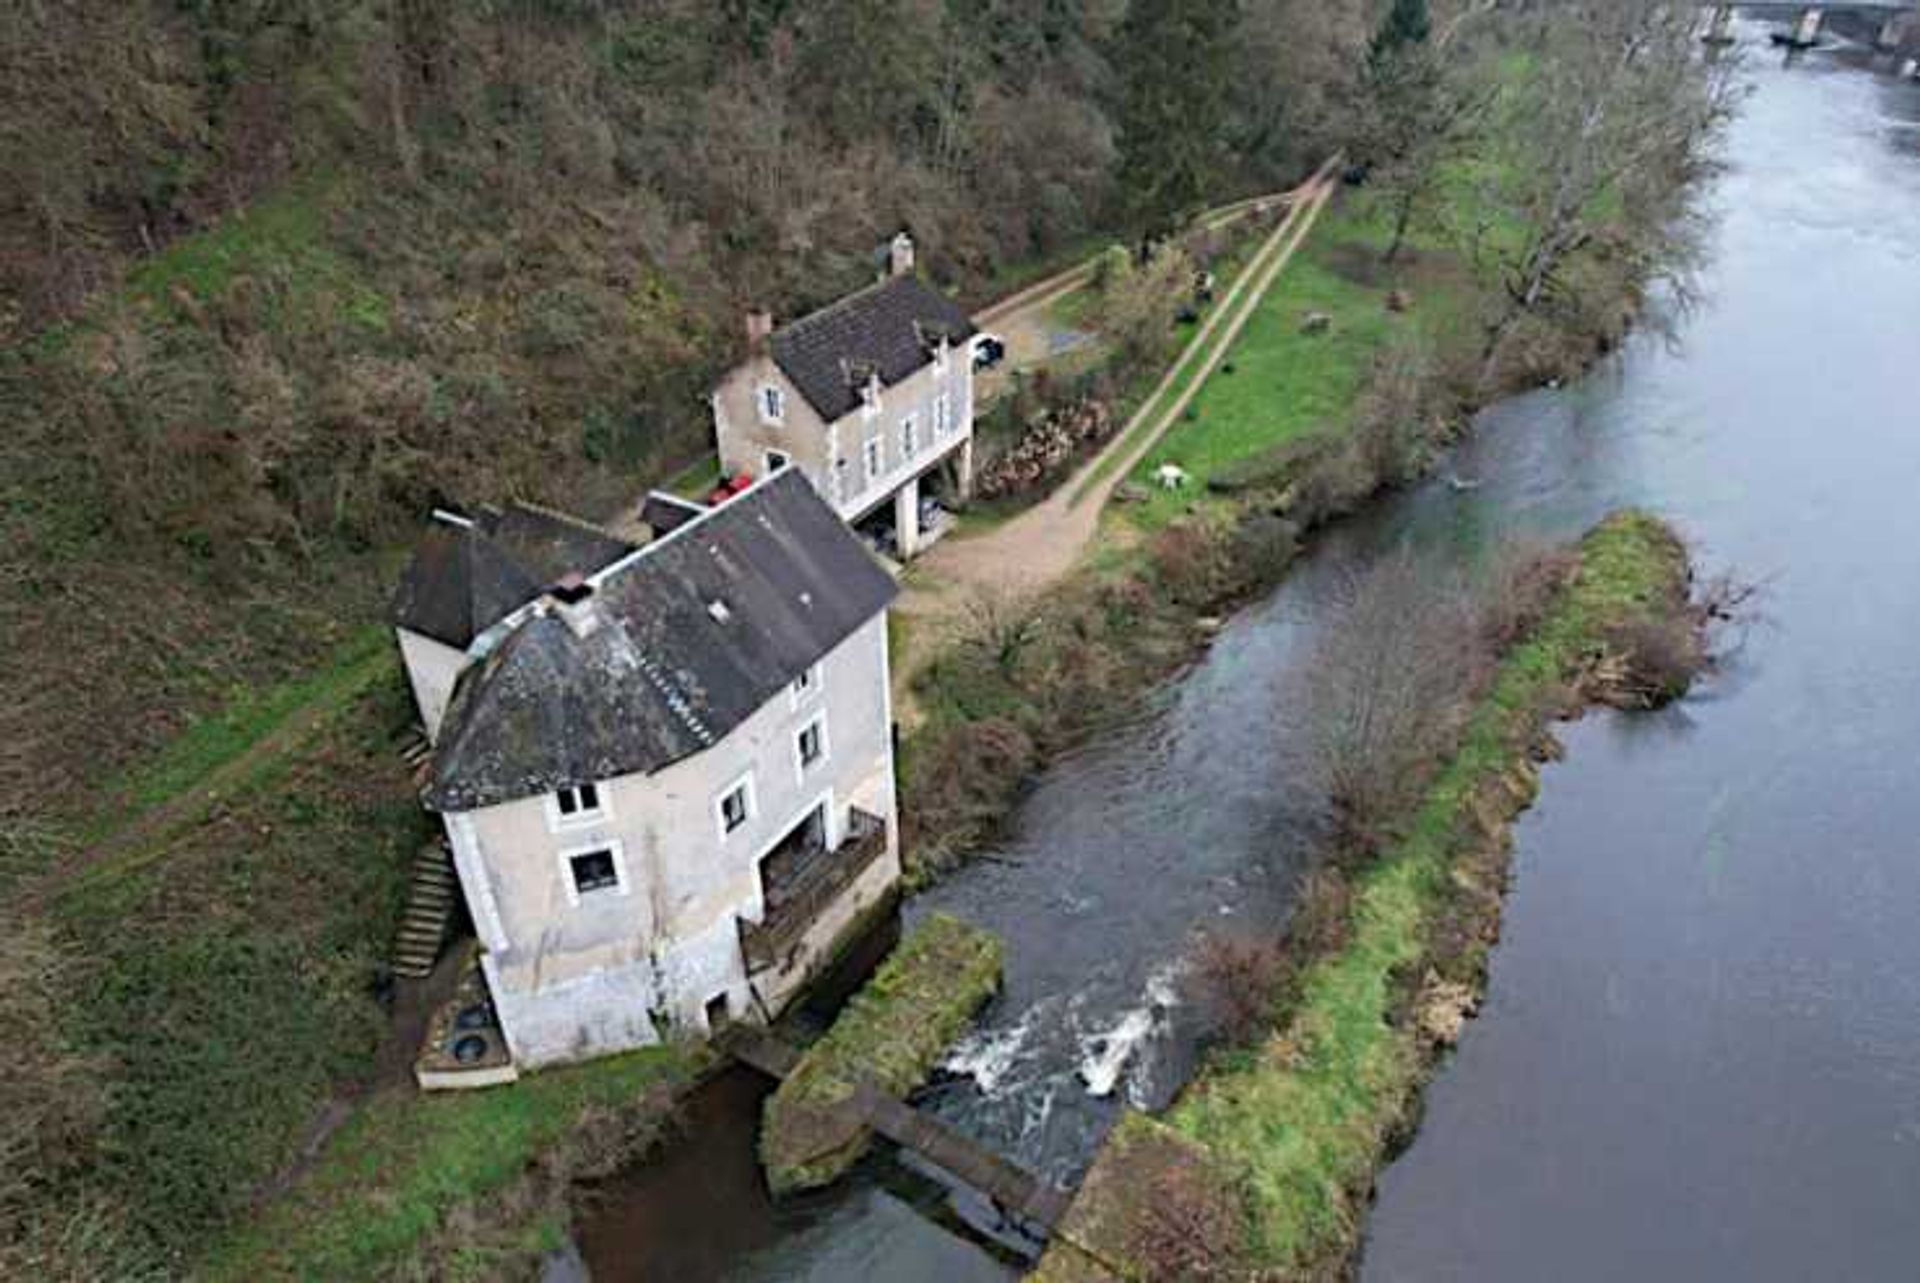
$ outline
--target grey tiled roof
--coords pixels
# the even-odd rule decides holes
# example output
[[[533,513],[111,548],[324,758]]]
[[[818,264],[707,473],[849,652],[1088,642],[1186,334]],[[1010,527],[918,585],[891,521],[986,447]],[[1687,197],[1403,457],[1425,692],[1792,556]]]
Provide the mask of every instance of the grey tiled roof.
[[[418,543],[391,602],[394,624],[464,650],[478,634],[536,596],[570,570],[589,575],[631,551],[635,545],[568,516],[517,502],[503,508],[483,507],[466,527],[437,519]]]
[[[848,296],[774,331],[769,346],[775,362],[823,419],[831,422],[857,407],[865,370],[877,373],[884,387],[895,384],[930,363],[937,338],[942,334],[956,347],[976,332],[964,310],[914,275],[896,276]]]
[[[437,811],[465,810],[624,774],[653,772],[715,743],[891,602],[897,587],[795,469],[789,468],[606,571],[584,605],[594,614],[582,636],[559,614],[540,610],[512,629],[460,678],[441,728],[425,800]]]

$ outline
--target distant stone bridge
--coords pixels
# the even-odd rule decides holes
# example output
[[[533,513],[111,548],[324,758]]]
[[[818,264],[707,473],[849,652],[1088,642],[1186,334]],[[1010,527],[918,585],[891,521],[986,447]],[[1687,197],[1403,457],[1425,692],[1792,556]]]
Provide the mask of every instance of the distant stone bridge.
[[[1736,11],[1788,21],[1792,24],[1789,30],[1776,37],[1777,42],[1796,48],[1808,48],[1817,42],[1824,18],[1831,13],[1847,13],[1879,21],[1873,44],[1883,50],[1893,50],[1920,38],[1920,0],[1823,0],[1819,3],[1791,2],[1783,3],[1776,0],[1706,4],[1703,39],[1715,45],[1732,42],[1732,23]]]

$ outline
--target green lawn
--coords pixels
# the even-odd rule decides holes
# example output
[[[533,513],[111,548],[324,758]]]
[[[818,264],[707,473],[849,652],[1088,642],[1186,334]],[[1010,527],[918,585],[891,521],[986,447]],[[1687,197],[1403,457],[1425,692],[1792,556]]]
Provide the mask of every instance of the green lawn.
[[[1462,276],[1435,264],[1439,252],[1424,246],[1427,260],[1394,273],[1372,268],[1385,242],[1384,230],[1362,203],[1330,207],[1260,303],[1227,354],[1180,419],[1142,459],[1130,479],[1153,492],[1150,501],[1125,508],[1126,518],[1155,529],[1206,500],[1194,491],[1166,492],[1150,486],[1153,470],[1170,461],[1189,471],[1197,488],[1222,467],[1318,430],[1341,431],[1375,357],[1398,327],[1416,326],[1438,344],[1459,341],[1475,295]],[[1402,277],[1417,277],[1415,308],[1402,316],[1388,311],[1385,298]],[[1331,317],[1330,329],[1316,335],[1303,332],[1303,318],[1316,311]],[[1376,279],[1362,283],[1355,265],[1365,265]]]

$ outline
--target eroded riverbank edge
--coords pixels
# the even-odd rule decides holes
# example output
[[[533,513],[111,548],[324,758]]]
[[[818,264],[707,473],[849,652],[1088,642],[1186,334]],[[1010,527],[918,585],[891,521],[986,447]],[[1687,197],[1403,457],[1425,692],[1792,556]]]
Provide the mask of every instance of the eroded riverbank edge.
[[[1376,1175],[1417,1129],[1423,1088],[1485,989],[1488,954],[1498,935],[1511,851],[1511,824],[1537,794],[1537,762],[1558,753],[1549,726],[1599,703],[1640,708],[1680,690],[1641,648],[1675,628],[1694,636],[1705,621],[1691,599],[1692,573],[1684,545],[1667,525],[1643,512],[1608,517],[1579,542],[1579,566],[1532,634],[1506,652],[1463,737],[1390,844],[1358,867],[1340,940],[1301,961],[1297,997],[1253,1044],[1216,1055],[1160,1118],[1130,1112],[1110,1134],[1033,1279],[1064,1281],[1176,1277],[1340,1277],[1351,1265]]]

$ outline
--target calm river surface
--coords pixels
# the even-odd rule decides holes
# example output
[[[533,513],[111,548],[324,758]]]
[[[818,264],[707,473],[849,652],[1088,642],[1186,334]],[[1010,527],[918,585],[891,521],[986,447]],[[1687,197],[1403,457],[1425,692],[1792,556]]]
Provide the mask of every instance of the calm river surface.
[[[1180,970],[1197,932],[1282,916],[1317,835],[1319,801],[1299,785],[1286,697],[1331,587],[1400,542],[1465,559],[1508,532],[1571,537],[1614,506],[1641,503],[1678,519],[1714,561],[1770,576],[1773,621],[1711,690],[1656,719],[1592,718],[1566,730],[1570,752],[1521,826],[1514,891],[1486,1010],[1434,1087],[1423,1135],[1386,1176],[1365,1263],[1369,1279],[1914,1278],[1920,1258],[1920,684],[1920,90],[1821,54],[1789,67],[1752,51],[1754,94],[1730,141],[1707,302],[1673,350],[1645,341],[1571,390],[1530,394],[1490,410],[1450,468],[1470,489],[1436,481],[1323,538],[1278,592],[1235,617],[1200,664],[1156,695],[1135,721],[1051,769],[1021,808],[999,860],[973,864],[908,908],[954,912],[999,932],[1008,945],[1006,990],[919,1103],[1057,1180],[1077,1177],[1122,1103],[1158,1108],[1190,1071],[1197,1032],[1181,1000]],[[924,1212],[945,1202],[940,1187],[887,1162],[813,1201],[770,1207],[751,1161],[758,1086],[736,1075],[698,1101],[698,1139],[608,1185],[580,1244],[596,1280],[1006,1280],[1018,1269]]]
[[[1814,56],[1787,68],[1770,49],[1748,54],[1756,91],[1731,139],[1709,306],[1687,325],[1680,351],[1641,350],[1570,396],[1504,407],[1495,415],[1559,458],[1502,509],[1585,507],[1588,494],[1641,501],[1678,517],[1711,557],[1771,577],[1772,629],[1756,635],[1726,681],[1657,719],[1591,718],[1564,734],[1569,751],[1518,828],[1514,885],[1485,1010],[1430,1091],[1424,1129],[1382,1182],[1365,1261],[1365,1280],[1906,1279],[1920,1278],[1920,85],[1870,75],[1849,59]],[[1506,429],[1480,443],[1501,452]]]

